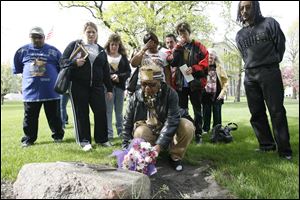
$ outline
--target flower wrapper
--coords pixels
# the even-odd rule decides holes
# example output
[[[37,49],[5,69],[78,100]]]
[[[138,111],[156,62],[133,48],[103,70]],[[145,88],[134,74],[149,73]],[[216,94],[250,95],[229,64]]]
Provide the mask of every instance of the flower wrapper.
[[[156,159],[158,155],[157,151],[152,147],[150,143],[144,141],[143,139],[139,138],[134,138],[127,149],[123,150],[115,150],[112,154],[112,155],[117,157],[118,168],[127,169],[133,171],[135,171],[146,174],[146,175],[150,176],[156,173],[158,171],[157,170],[155,166],[156,162]]]

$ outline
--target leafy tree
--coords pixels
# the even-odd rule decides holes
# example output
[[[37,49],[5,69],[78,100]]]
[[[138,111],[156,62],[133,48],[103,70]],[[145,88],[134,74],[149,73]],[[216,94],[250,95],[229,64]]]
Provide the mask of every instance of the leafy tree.
[[[21,90],[22,81],[21,77],[17,76],[12,74],[12,71],[9,64],[1,64],[1,104],[3,104],[4,100],[4,96],[9,93],[13,93],[20,92]]]
[[[293,67],[285,67],[282,69],[282,73],[283,83],[284,87],[296,87],[298,85],[295,81],[295,75]]]
[[[204,13],[206,8],[212,2],[206,1],[141,1],[119,2],[111,3],[106,10],[103,9],[103,1],[73,1],[69,2],[60,2],[60,5],[64,7],[81,7],[89,10],[94,18],[99,19],[108,28],[112,31],[120,34],[124,43],[135,49],[136,48],[142,45],[142,39],[146,32],[151,31],[155,32],[162,42],[165,35],[169,33],[175,32],[175,27],[178,22],[185,21],[190,23],[196,38],[205,40],[206,41],[210,41],[210,37],[214,31],[214,27],[210,22],[208,18]]]
[[[238,77],[235,95],[235,102],[240,102],[241,90],[241,86],[242,74],[244,71],[241,57],[235,41],[235,36],[237,32],[241,27],[242,26],[238,23],[237,23],[235,19],[232,19],[231,14],[232,1],[225,1],[221,3],[222,9],[221,16],[224,20],[226,26],[224,35],[224,39],[229,45],[233,47],[232,52],[228,55],[223,55],[222,57],[224,62],[228,62],[232,64],[230,65],[238,68],[233,71],[229,72],[233,75],[237,72]]]
[[[288,66],[292,66],[292,68],[290,69],[286,69],[287,73],[291,71],[292,79],[292,80],[287,81],[289,82],[288,86],[292,87],[293,89],[293,93],[292,98],[296,99],[297,95],[298,93],[299,95],[299,20],[296,20],[290,27],[286,36],[287,40],[286,45],[286,49],[285,56],[287,60],[288,64]],[[284,76],[283,76],[283,78],[288,78]]]

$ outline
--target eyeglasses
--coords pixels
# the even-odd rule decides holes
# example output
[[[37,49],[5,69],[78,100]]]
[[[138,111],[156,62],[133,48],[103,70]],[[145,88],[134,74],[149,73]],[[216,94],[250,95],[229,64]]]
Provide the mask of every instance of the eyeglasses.
[[[157,85],[157,83],[147,82],[141,82],[141,86],[143,87],[147,87],[147,86],[151,88],[158,86]]]
[[[41,36],[31,36],[31,37],[33,40],[37,39],[40,40],[44,38]]]

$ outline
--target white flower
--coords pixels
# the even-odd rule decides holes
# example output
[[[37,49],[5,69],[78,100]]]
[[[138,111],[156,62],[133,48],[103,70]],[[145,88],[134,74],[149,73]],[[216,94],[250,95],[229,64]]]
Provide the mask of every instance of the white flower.
[[[145,162],[150,163],[152,162],[152,158],[150,156],[146,156],[148,157],[145,157]]]
[[[144,148],[147,150],[151,149],[152,146],[151,145],[149,142],[141,142],[140,146],[142,150]]]

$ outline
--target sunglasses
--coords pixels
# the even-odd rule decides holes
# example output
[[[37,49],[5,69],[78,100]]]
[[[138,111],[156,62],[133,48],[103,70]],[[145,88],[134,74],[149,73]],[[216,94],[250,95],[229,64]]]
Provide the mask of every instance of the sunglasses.
[[[158,86],[157,85],[157,83],[141,82],[141,86],[143,87],[147,87],[147,86],[151,88]]]
[[[31,36],[31,38],[35,40],[36,39],[40,40],[44,38],[41,36]]]

